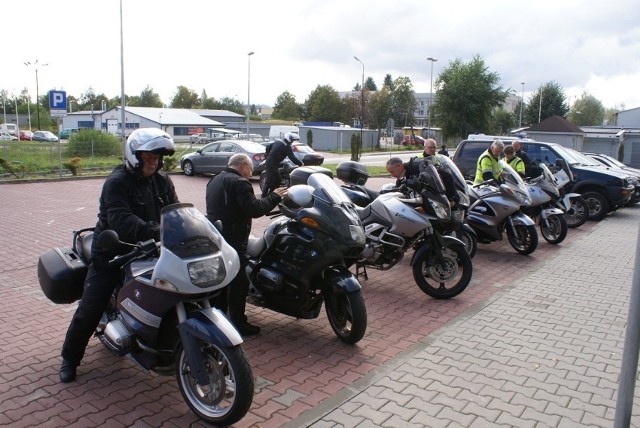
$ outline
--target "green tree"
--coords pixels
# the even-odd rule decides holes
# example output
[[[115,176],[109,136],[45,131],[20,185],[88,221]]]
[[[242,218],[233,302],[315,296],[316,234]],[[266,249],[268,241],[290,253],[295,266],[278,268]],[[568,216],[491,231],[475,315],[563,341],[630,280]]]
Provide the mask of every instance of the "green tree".
[[[491,125],[488,131],[492,134],[497,135],[507,135],[510,130],[514,128],[515,122],[514,118],[514,114],[507,111],[502,108],[498,108],[493,111],[491,122]]]
[[[365,90],[370,91],[378,91],[377,86],[375,83],[375,82],[372,77],[367,77],[367,79],[365,79],[365,83],[364,86]]]
[[[489,71],[481,57],[477,54],[468,64],[459,59],[450,62],[448,66],[442,70],[435,83],[436,89],[435,100],[432,106],[432,116],[436,125],[442,129],[443,139],[462,138],[469,134],[490,129],[494,109],[502,105],[508,95],[508,91],[499,86],[500,77],[498,73]]]
[[[577,126],[603,125],[605,116],[605,109],[602,103],[593,96],[585,92],[581,96],[571,107],[567,118],[572,123]]]
[[[391,85],[391,103],[392,115],[396,124],[405,124],[402,126],[412,126],[415,122],[414,110],[416,103],[412,82],[408,77],[400,76],[398,78],[394,79]]]
[[[163,104],[161,100],[159,95],[153,91],[153,89],[148,86],[137,96],[132,96],[127,105],[131,106],[144,107],[163,107]]]
[[[222,97],[219,102],[219,109],[231,111],[242,115],[246,115],[246,107],[243,103],[236,99],[228,97]]]
[[[170,107],[175,108],[181,108],[190,109],[201,104],[197,94],[192,90],[184,86],[178,86],[177,91],[170,103]]]
[[[554,115],[565,117],[569,110],[564,92],[561,86],[557,82],[550,81],[538,88],[531,96],[523,114],[523,124],[531,125],[542,121]]]
[[[391,118],[392,106],[392,102],[390,90],[386,87],[383,87],[382,89],[370,95],[368,104],[368,108],[370,128],[381,129],[386,128],[387,120]]]
[[[383,86],[383,87],[388,89],[391,90],[393,86],[393,80],[391,75],[390,74],[386,74],[384,79]]]
[[[342,106],[341,109],[342,115],[339,121],[347,124],[354,125],[360,118],[360,112],[361,96],[359,90],[357,93],[353,93],[341,99]],[[365,100],[365,108],[363,120],[365,124],[368,123],[367,108],[366,110],[367,105]]]
[[[109,104],[109,99],[103,94],[96,94],[91,86],[85,93],[81,94],[78,100],[78,110],[91,111],[101,110],[103,101],[107,104]],[[119,105],[119,96],[117,105]]]
[[[339,95],[330,85],[318,86],[309,95],[305,103],[305,112],[309,121],[318,121],[333,122],[338,121],[342,117],[342,113],[341,109],[342,105]]]
[[[622,110],[614,106],[614,108],[607,108],[605,111],[605,116],[604,120],[607,125],[616,125],[617,123],[617,113]]]
[[[289,120],[298,120],[301,116],[301,108],[297,102],[294,95],[287,91],[285,91],[277,97],[277,99],[273,109],[272,118],[276,119]]]

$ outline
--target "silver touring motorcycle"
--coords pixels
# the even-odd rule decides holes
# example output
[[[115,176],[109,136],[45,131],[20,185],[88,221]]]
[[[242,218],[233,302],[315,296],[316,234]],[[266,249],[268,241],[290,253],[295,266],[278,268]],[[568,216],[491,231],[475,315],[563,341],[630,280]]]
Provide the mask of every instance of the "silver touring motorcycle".
[[[105,230],[96,238],[104,248],[131,247],[130,253],[117,256],[109,264],[122,269],[123,281],[116,289],[95,334],[108,349],[121,356],[128,355],[144,369],[163,375],[175,374],[181,394],[193,412],[205,421],[219,425],[230,425],[243,418],[251,406],[254,390],[253,374],[241,346],[241,336],[220,310],[211,307],[209,301],[235,277],[240,267],[238,255],[217,230],[192,204],[182,203],[168,206],[162,209],[160,243],[150,240],[133,245],[120,242],[115,231]],[[53,248],[40,257],[38,268],[39,281],[44,294],[55,303],[71,303],[81,297],[93,237],[92,228],[74,232],[72,248]]]

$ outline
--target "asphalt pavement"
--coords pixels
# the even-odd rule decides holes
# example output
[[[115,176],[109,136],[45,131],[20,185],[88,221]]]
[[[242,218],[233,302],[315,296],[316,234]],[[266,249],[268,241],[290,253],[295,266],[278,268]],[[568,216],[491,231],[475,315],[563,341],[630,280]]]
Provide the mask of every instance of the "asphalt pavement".
[[[471,284],[460,296],[443,302],[422,294],[410,275],[409,256],[388,271],[369,270],[369,280],[361,280],[368,316],[367,333],[359,343],[350,347],[337,340],[323,312],[316,320],[298,320],[249,305],[247,316],[263,330],[243,343],[256,379],[256,391],[251,409],[237,427],[611,427],[613,422],[640,217],[640,206],[618,210],[597,223],[591,222],[571,231],[560,246],[542,242],[531,256],[518,255],[506,241],[480,246],[473,262],[474,271]],[[56,305],[48,302],[39,289],[36,271],[38,256],[53,246],[69,246],[73,230],[95,224],[98,196],[105,178],[0,184],[0,288],[4,306],[0,314],[0,426],[17,427],[122,427],[165,427],[204,426],[184,403],[173,378],[143,372],[130,360],[112,354],[92,338],[74,384],[59,384],[60,347],[75,305]],[[178,174],[173,177],[180,199],[204,210],[204,190],[209,177],[188,177]],[[640,388],[636,387],[631,426],[640,427]],[[254,233],[260,233],[271,220],[265,217],[254,221]],[[368,184],[376,188],[391,178],[372,178]]]

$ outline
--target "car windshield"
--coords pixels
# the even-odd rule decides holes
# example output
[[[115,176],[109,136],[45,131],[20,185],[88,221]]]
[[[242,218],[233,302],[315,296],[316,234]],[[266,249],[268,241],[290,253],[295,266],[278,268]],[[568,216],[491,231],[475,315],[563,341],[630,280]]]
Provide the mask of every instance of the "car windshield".
[[[575,150],[566,148],[565,151],[569,152],[575,156],[579,161],[580,164],[587,166],[597,166],[601,168],[602,164]]]
[[[627,168],[627,166],[623,163],[612,157],[607,155],[603,155],[601,154],[597,156],[604,158],[607,161],[616,166],[620,168]]]
[[[300,153],[306,153],[304,154],[311,153],[315,153],[315,151],[310,147],[306,145],[295,145],[294,147],[294,151],[296,151]]]
[[[574,154],[578,152],[576,152],[559,145],[553,145],[553,148],[567,163],[575,165],[576,164],[582,164],[582,159]]]

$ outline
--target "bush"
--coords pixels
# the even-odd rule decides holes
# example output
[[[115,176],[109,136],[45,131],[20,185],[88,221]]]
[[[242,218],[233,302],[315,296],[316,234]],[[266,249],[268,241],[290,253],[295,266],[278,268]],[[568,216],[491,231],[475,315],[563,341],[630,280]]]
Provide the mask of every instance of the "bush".
[[[176,168],[178,164],[178,159],[172,156],[167,157],[166,155],[164,158],[163,156],[163,165],[162,170],[166,172],[169,172]]]
[[[79,157],[75,157],[71,159],[70,158],[69,162],[63,164],[64,166],[70,170],[73,176],[77,176],[80,175],[81,165],[81,160],[83,160]]]
[[[312,148],[313,146],[313,133],[311,129],[309,129],[306,134],[307,142],[308,146]]]
[[[86,129],[72,134],[69,139],[66,150],[68,156],[81,157],[108,156],[119,156],[122,152],[122,147],[120,141],[116,136],[96,130],[90,129]]]

